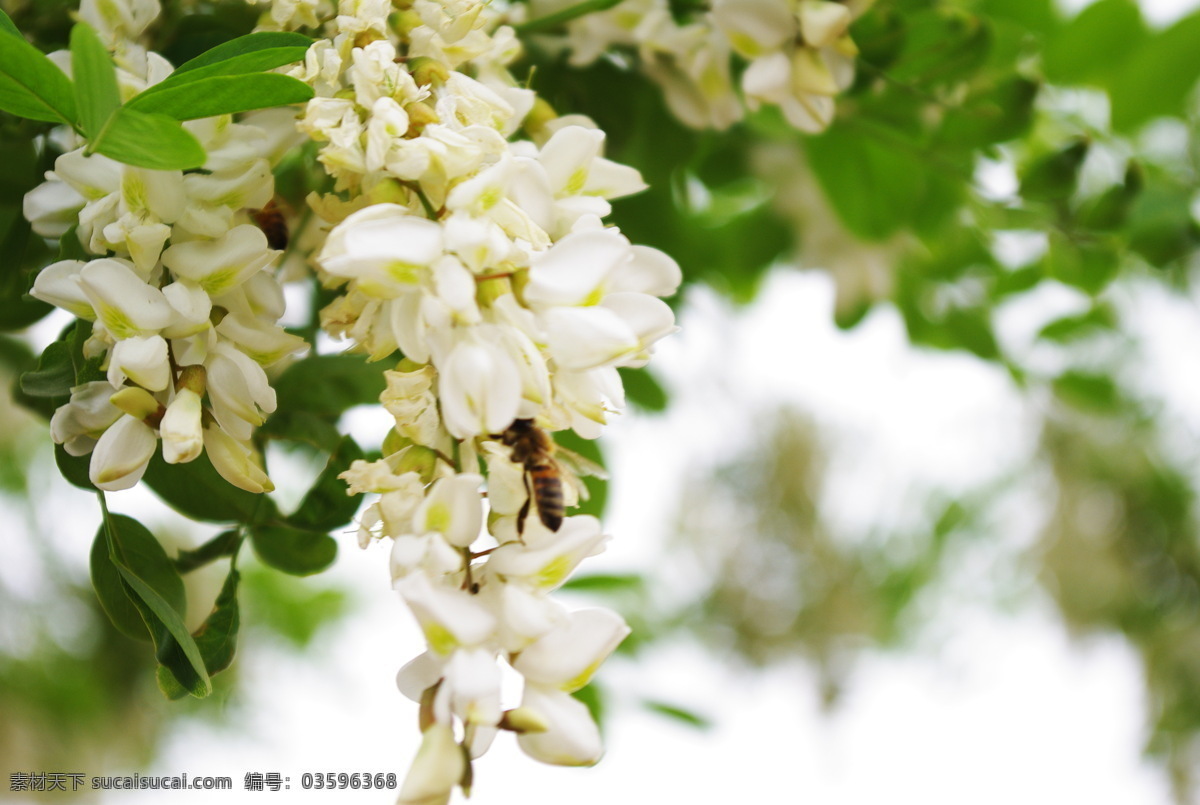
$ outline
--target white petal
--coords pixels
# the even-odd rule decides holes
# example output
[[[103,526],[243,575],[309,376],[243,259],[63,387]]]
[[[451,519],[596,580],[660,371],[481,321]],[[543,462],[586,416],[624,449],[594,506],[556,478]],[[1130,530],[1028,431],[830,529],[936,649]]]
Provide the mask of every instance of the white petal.
[[[266,267],[278,253],[269,249],[265,234],[257,226],[241,225],[234,228],[217,240],[198,240],[172,245],[162,255],[163,264],[178,276],[192,280],[212,296],[217,296],[239,286],[253,274]]]
[[[89,467],[89,478],[94,485],[106,491],[117,491],[130,488],[140,480],[157,446],[157,439],[152,429],[140,420],[128,415],[122,415],[99,439],[93,451]]]
[[[204,449],[218,473],[227,481],[235,486],[253,493],[271,492],[275,487],[262,469],[261,460],[249,443],[242,443],[227,434],[219,426],[213,425],[205,428],[203,433]]]
[[[524,294],[527,302],[532,306],[595,304],[607,278],[630,254],[630,243],[614,229],[573,233],[562,239],[549,250],[533,260]]]
[[[81,318],[94,319],[95,315],[91,303],[79,284],[79,274],[85,262],[77,260],[63,260],[51,264],[42,269],[37,276],[30,294],[36,298],[61,308]]]
[[[151,391],[164,391],[171,382],[171,372],[166,341],[159,335],[145,337],[134,337],[118,341],[111,351],[107,377],[114,388],[120,388],[127,377],[138,385]]]
[[[574,308],[554,308],[545,312],[542,319],[547,335],[548,348],[558,367],[567,370],[583,370],[614,363],[639,351],[640,344],[636,334],[619,313],[602,306]]]
[[[586,685],[595,671],[631,631],[621,617],[611,610],[595,608],[581,610],[571,614],[569,622],[545,635],[521,651],[512,666],[526,678],[527,682],[554,687],[570,693]]]
[[[500,546],[488,557],[487,570],[509,580],[519,580],[538,590],[552,590],[563,584],[581,561],[602,551],[608,536],[601,533],[599,521],[590,515],[566,517],[556,534],[557,538],[543,546],[532,547],[517,543],[508,543]]]
[[[203,449],[202,409],[201,398],[192,390],[184,388],[177,393],[175,399],[168,405],[160,425],[160,434],[163,445],[163,456],[165,461],[170,464],[189,462],[197,458]]]
[[[427,532],[438,532],[452,545],[462,548],[469,547],[479,536],[482,525],[482,499],[478,490],[484,479],[478,474],[465,473],[436,481],[414,517],[416,529]]]
[[[172,310],[161,291],[148,285],[139,278],[129,263],[116,259],[100,259],[89,262],[79,273],[80,285],[106,329],[117,339],[156,333],[171,322]]]
[[[548,731],[517,736],[519,744],[524,752],[535,759],[549,764],[571,766],[590,766],[598,762],[604,750],[599,731],[585,704],[563,691],[527,684],[521,705],[532,709],[550,725]]]
[[[414,702],[419,702],[424,692],[441,678],[444,660],[431,652],[423,652],[401,668],[397,675],[397,686],[402,694]]]

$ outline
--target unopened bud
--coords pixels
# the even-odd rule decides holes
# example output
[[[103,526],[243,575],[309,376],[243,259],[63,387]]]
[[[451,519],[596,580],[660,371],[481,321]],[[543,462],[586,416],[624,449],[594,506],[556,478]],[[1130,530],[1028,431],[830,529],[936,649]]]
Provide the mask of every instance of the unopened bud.
[[[175,385],[176,391],[187,389],[202,397],[206,388],[206,368],[202,365],[197,364],[183,367],[179,377]]]
[[[402,435],[393,427],[385,436],[381,447],[384,457],[391,456],[412,445],[412,441],[408,438]]]
[[[415,444],[411,444],[393,454],[389,454],[388,462],[395,474],[400,475],[409,472],[416,472],[424,483],[432,482],[439,458],[437,452],[428,447]]]
[[[543,132],[547,124],[559,116],[550,104],[538,96],[524,120],[522,125],[526,132],[536,138]]]
[[[353,46],[357,48],[364,48],[376,41],[386,38],[376,31],[368,29],[360,32],[355,36]]]
[[[393,203],[402,206],[407,206],[412,194],[400,181],[394,178],[386,178],[374,184],[366,194],[368,205],[387,203]]]
[[[450,73],[449,69],[445,63],[430,57],[416,57],[408,60],[407,67],[414,80],[418,86],[440,86],[446,82]]]
[[[409,119],[410,126],[405,136],[410,138],[418,136],[427,125],[438,123],[440,119],[433,107],[423,102],[418,101],[411,103],[404,107]]]
[[[509,275],[481,278],[477,281],[476,298],[477,304],[482,308],[490,307],[491,303],[507,294],[511,294],[514,289]]]
[[[115,393],[110,398],[110,403],[121,411],[142,421],[155,416],[160,417],[165,409],[160,402],[144,389],[132,386],[123,388]]]
[[[402,37],[407,37],[413,30],[425,24],[420,16],[414,11],[410,9],[404,9],[388,15],[388,25],[396,34]]]
[[[508,730],[520,734],[528,734],[546,732],[549,728],[549,723],[541,714],[528,707],[519,707],[511,710],[505,711],[498,725],[502,729]]]

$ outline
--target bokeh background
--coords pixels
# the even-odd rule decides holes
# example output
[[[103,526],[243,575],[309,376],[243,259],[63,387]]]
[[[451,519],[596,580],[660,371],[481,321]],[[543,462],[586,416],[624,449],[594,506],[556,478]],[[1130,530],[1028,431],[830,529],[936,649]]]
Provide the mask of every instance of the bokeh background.
[[[602,718],[610,753],[594,770],[537,766],[502,738],[476,769],[477,803],[791,802],[830,803],[1196,803],[1200,755],[1200,292],[1200,145],[1200,15],[1193,1],[879,0],[855,23],[859,72],[827,134],[803,137],[765,111],[725,132],[692,132],[668,116],[659,90],[619,58],[568,72],[548,39],[529,42],[533,85],[561,111],[587,112],[609,132],[609,156],[640,168],[653,189],[616,205],[613,219],[632,240],[668,250],[685,269],[677,335],[662,343],[650,371],[626,375],[632,406],[599,443],[612,482],[594,488],[613,542],[564,592],[574,604],[616,607],[636,630],[584,695]],[[89,587],[88,552],[100,517],[93,498],[59,480],[45,420],[5,396],[0,404],[3,559],[0,572],[0,800],[34,803],[56,798],[7,792],[13,770],[232,776],[234,793],[82,793],[56,799],[103,802],[392,801],[388,792],[298,792],[302,772],[403,772],[416,748],[415,707],[396,692],[393,673],[422,647],[419,633],[389,588],[386,550],[341,533],[338,562],[321,576],[293,579],[242,557],[240,654],[209,700],[169,702],[157,691],[147,650],[110,627]],[[256,12],[237,2],[168,2],[159,44],[174,61],[251,28]],[[45,248],[20,232],[19,203],[47,156],[0,165],[0,222],[5,228],[4,304],[18,300]],[[112,509],[139,517],[168,547],[195,547],[218,531],[187,523],[145,490],[110,495]],[[64,42],[70,2],[0,2],[46,50]],[[0,337],[7,386],[66,322],[51,315]],[[323,465],[301,450],[268,454],[282,509],[295,504]],[[220,563],[188,575],[191,626],[202,622],[225,574]],[[391,422],[366,406],[346,412],[341,425],[366,447],[378,446]],[[243,775],[257,770],[291,777],[289,793],[241,793]],[[30,139],[26,124],[4,120],[0,137],[6,151]]]

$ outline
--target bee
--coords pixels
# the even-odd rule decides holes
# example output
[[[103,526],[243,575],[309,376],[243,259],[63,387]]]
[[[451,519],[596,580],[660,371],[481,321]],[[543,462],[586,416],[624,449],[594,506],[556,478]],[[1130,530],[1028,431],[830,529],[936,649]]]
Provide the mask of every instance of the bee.
[[[268,244],[271,249],[284,250],[288,247],[289,239],[289,232],[285,214],[283,209],[276,198],[272,198],[262,209],[254,211],[251,214],[256,225],[263,231],[267,238]]]
[[[548,434],[536,426],[532,419],[516,419],[499,437],[501,443],[512,448],[511,461],[524,464],[527,498],[518,515],[517,525],[518,533],[523,534],[525,521],[532,503],[536,504],[539,520],[550,530],[556,532],[561,526],[564,514],[564,496],[562,470],[554,455],[556,445]]]
[[[586,500],[589,492],[578,476],[588,475],[603,479],[607,477],[603,467],[572,451],[557,445],[549,434],[535,425],[533,419],[516,419],[503,433],[492,437],[511,448],[510,461],[524,465],[524,480],[527,496],[517,516],[517,532],[523,536],[525,522],[531,506],[536,506],[539,519],[545,527],[554,533],[562,526],[566,501],[566,485],[570,486],[575,498]]]

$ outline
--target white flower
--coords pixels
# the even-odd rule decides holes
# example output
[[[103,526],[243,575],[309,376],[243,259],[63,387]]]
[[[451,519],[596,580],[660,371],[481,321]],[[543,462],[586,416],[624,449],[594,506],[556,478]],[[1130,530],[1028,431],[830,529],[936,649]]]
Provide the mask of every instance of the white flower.
[[[535,712],[549,727],[543,732],[531,732],[518,736],[519,745],[526,754],[545,763],[569,766],[590,766],[598,762],[603,752],[599,731],[586,706],[568,693],[556,689],[527,684],[521,706]]]
[[[97,440],[122,414],[109,400],[113,392],[111,385],[103,381],[94,381],[72,388],[70,401],[56,410],[50,424],[52,437],[55,442],[63,445],[70,455],[79,456],[91,452]]]
[[[501,432],[516,418],[522,395],[520,371],[510,355],[496,344],[482,335],[475,340],[458,342],[441,366],[438,391],[445,426],[450,433],[460,439]]]
[[[85,263],[78,260],[61,260],[47,266],[38,273],[29,295],[66,310],[78,317],[91,320],[96,317],[90,301],[79,284],[79,274]]]
[[[621,617],[610,610],[595,608],[571,613],[569,621],[544,635],[527,647],[522,649],[513,662],[513,668],[523,675],[528,683],[557,688],[570,693],[586,685],[596,670],[631,631]]]
[[[179,277],[193,281],[211,296],[217,296],[238,287],[250,277],[268,265],[278,253],[268,248],[266,236],[257,226],[241,225],[230,230],[218,240],[196,240],[173,245],[162,253],[162,263]]]
[[[125,413],[100,436],[93,451],[89,467],[89,478],[94,485],[105,491],[117,491],[130,488],[140,480],[157,447],[157,439],[152,429],[139,419]]]
[[[155,335],[172,321],[172,309],[160,290],[148,285],[138,276],[129,262],[111,258],[90,261],[79,271],[79,285],[91,304],[97,317],[107,330],[116,338],[128,338],[141,335]]]
[[[419,284],[432,263],[443,254],[442,229],[434,222],[410,214],[408,210],[396,204],[377,204],[352,214],[332,231],[318,259],[323,269],[333,275],[355,280],[357,288],[370,295],[382,298],[393,298]]]
[[[473,647],[481,645],[493,634],[496,627],[496,617],[482,605],[478,597],[464,590],[435,586],[422,574],[410,574],[394,585],[404,598],[417,620],[431,649],[440,655],[447,655],[461,647]]]
[[[110,354],[107,376],[113,388],[118,389],[122,386],[127,378],[142,387],[151,391],[163,391],[170,385],[172,377],[168,356],[167,342],[159,335],[152,336],[135,336],[118,341],[114,346]]]
[[[164,460],[170,464],[190,462],[199,456],[203,449],[202,404],[200,396],[192,389],[184,388],[177,392],[175,398],[166,408],[166,412],[160,424],[160,433]]]
[[[461,548],[469,547],[478,537],[482,526],[482,502],[478,492],[483,479],[479,474],[464,473],[448,478],[443,478],[435,481],[425,499],[414,515],[414,527],[417,532],[437,532],[451,545]]]
[[[532,546],[514,542],[501,545],[488,558],[487,571],[509,581],[520,581],[534,589],[548,591],[561,586],[583,559],[601,553],[608,537],[602,533],[597,519],[587,515],[566,517],[557,532],[547,532],[549,538]]]

